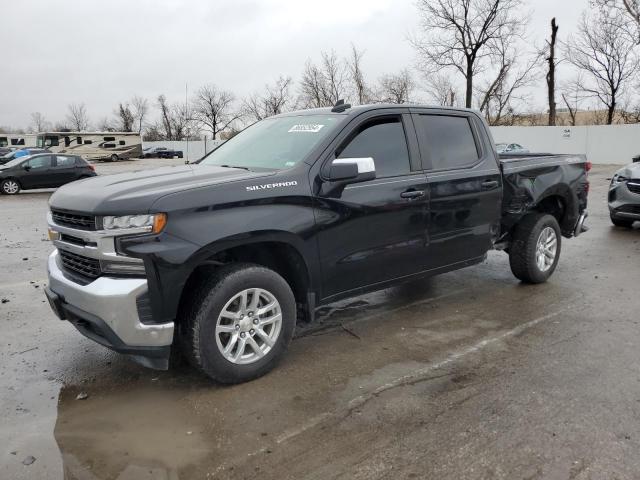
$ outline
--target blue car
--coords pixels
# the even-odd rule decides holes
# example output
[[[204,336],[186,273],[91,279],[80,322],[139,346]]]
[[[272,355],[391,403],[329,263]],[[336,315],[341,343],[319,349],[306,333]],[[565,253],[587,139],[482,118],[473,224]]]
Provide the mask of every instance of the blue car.
[[[0,165],[4,165],[10,161],[22,157],[32,155],[40,153],[47,153],[49,150],[34,148],[23,148],[25,149],[16,150],[6,154],[0,157]]]

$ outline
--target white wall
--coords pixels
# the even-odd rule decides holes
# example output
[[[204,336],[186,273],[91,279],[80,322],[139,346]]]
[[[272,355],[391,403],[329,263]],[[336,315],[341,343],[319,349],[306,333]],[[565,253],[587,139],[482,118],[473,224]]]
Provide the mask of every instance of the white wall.
[[[493,127],[491,129],[496,143],[519,143],[533,152],[567,153],[576,154],[586,154],[589,161],[600,164],[626,164],[631,163],[633,157],[640,155],[640,124],[628,125],[560,127]]]
[[[193,161],[200,159],[204,154],[209,152],[224,142],[220,140],[206,140],[206,153],[205,150],[205,141],[201,140],[197,141],[165,141],[143,142],[143,148],[157,146],[165,147],[170,149],[183,151],[184,158]]]

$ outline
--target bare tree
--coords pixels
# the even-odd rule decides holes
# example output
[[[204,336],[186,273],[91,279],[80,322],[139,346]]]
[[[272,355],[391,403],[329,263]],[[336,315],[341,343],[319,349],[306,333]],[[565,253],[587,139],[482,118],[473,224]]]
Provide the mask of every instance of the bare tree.
[[[73,103],[68,105],[68,113],[66,117],[66,121],[71,125],[71,128],[77,131],[86,131],[89,127],[89,121],[87,113],[85,103]]]
[[[136,95],[131,100],[131,104],[133,108],[133,115],[137,126],[137,130],[139,134],[141,134],[144,126],[144,121],[148,113],[149,105],[147,99]]]
[[[161,114],[161,118],[160,125],[158,125],[162,127],[162,136],[167,140],[174,140],[173,128],[172,113],[171,107],[168,104],[165,96],[166,95],[162,94],[158,96],[157,101]]]
[[[234,108],[235,97],[232,92],[228,91],[220,90],[214,85],[210,84],[202,87],[197,91],[192,101],[192,118],[212,134],[213,139],[230,127],[241,115]]]
[[[124,132],[132,132],[135,119],[133,114],[130,108],[129,104],[119,103],[118,110],[117,108],[116,115],[119,121],[118,130]]]
[[[567,45],[567,58],[575,67],[585,74],[577,87],[593,98],[597,99],[607,110],[606,123],[611,125],[614,120],[621,89],[634,79],[640,68],[640,61],[634,50],[635,41],[627,32],[628,20],[620,10],[606,7],[599,7],[595,16],[583,15],[579,25],[577,35],[570,38]]]
[[[556,126],[556,107],[555,92],[556,88],[555,83],[555,72],[557,63],[556,61],[555,50],[557,37],[557,33],[559,28],[556,22],[555,16],[551,21],[551,36],[547,44],[548,51],[546,60],[548,64],[548,70],[546,76],[547,89],[548,93],[549,116],[549,120],[548,122],[549,126]]]
[[[577,126],[577,113],[579,112],[580,104],[585,100],[584,96],[584,92],[581,91],[579,86],[583,83],[582,74],[579,72],[578,76],[572,80],[566,83],[562,87],[562,98],[570,117],[569,122],[571,126]]]
[[[379,102],[384,102],[400,104],[409,102],[410,98],[415,86],[412,76],[408,69],[404,69],[397,74],[390,74],[384,75],[380,78],[377,96]]]
[[[352,44],[351,55],[347,62],[350,77],[358,104],[361,105],[371,102],[371,93],[365,81],[361,65],[362,59],[365,51],[359,51],[354,44]]]
[[[427,76],[427,82],[426,91],[433,101],[442,106],[448,106],[452,107],[457,105],[457,94],[456,87],[452,81],[450,75],[439,73]]]
[[[423,34],[410,40],[421,58],[421,67],[429,72],[434,73],[443,69],[451,69],[458,72],[465,78],[466,84],[465,106],[470,108],[473,102],[474,78],[482,70],[482,61],[493,53],[492,47],[497,39],[511,44],[523,33],[528,17],[522,15],[522,0],[418,0]]]
[[[104,117],[100,118],[96,124],[96,128],[100,131],[114,131],[117,129],[112,122],[108,117],[104,116]]]
[[[307,60],[299,86],[300,98],[301,105],[307,108],[313,108],[333,106],[339,99],[344,99],[346,92],[348,74],[347,67],[344,61],[338,58],[335,52],[331,51],[330,53],[322,52],[322,60],[319,66],[315,64],[310,60]]]
[[[42,132],[48,129],[49,123],[41,112],[32,112],[31,115],[31,127],[34,132]]]
[[[609,7],[617,9],[629,15],[630,19],[635,24],[636,30],[636,40],[640,45],[640,0],[595,0],[595,4],[605,7]]]
[[[518,100],[524,101],[525,97],[516,93],[523,88],[530,86],[534,79],[534,70],[537,66],[539,59],[538,55],[532,58],[519,68],[516,60],[523,55],[515,49],[506,44],[502,39],[498,39],[494,48],[494,62],[498,64],[499,68],[494,78],[478,89],[481,99],[479,108],[484,114],[490,126],[504,124],[506,114],[513,118],[514,108],[512,102]]]
[[[243,111],[253,120],[258,121],[273,115],[277,115],[286,111],[292,106],[293,102],[291,91],[292,78],[288,77],[280,76],[273,85],[266,85],[263,94],[253,94],[243,102]]]

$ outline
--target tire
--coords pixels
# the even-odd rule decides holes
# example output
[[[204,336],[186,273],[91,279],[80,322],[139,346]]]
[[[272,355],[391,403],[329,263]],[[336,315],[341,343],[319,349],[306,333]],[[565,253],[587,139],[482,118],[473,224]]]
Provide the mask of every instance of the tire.
[[[183,305],[179,317],[181,341],[184,354],[195,367],[217,382],[231,384],[244,382],[260,377],[274,368],[286,352],[294,332],[296,320],[296,303],[291,288],[281,276],[272,270],[254,264],[242,263],[218,268],[201,283]],[[259,301],[258,306],[275,305],[274,299],[278,305],[257,316],[250,316],[258,310],[252,306],[252,300],[257,297]],[[247,292],[244,311],[245,315],[240,319],[243,310],[240,305],[242,292]],[[261,326],[260,321],[273,321]],[[263,353],[259,354],[254,345]],[[264,336],[269,339],[270,346]],[[222,316],[223,311],[228,315]]]
[[[117,162],[119,159],[118,155],[114,154],[112,156],[111,154],[110,161],[113,162]]]
[[[634,220],[628,219],[623,219],[615,217],[612,213],[610,216],[611,221],[615,226],[625,228],[631,228],[634,222]]]
[[[0,184],[0,193],[8,195],[14,195],[20,192],[21,188],[20,183],[16,180],[11,178],[3,180]]]
[[[515,228],[509,251],[509,257],[511,270],[515,277],[525,283],[537,284],[545,282],[555,271],[561,253],[561,232],[557,220],[552,215],[533,213],[525,216]]]

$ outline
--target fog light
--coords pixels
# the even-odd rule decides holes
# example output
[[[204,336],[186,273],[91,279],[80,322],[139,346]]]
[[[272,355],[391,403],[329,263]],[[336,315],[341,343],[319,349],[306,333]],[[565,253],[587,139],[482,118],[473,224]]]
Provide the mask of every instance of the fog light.
[[[48,237],[50,241],[60,240],[60,233],[52,229],[48,229]]]

